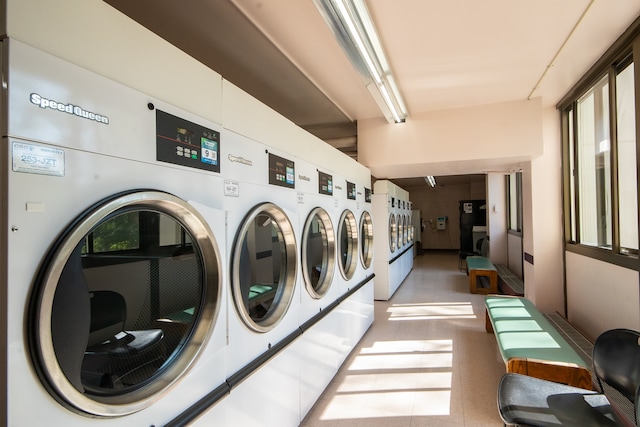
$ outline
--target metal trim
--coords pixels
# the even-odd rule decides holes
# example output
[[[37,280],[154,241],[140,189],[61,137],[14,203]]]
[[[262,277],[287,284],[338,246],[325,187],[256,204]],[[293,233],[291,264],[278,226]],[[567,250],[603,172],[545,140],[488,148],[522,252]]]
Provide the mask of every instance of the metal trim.
[[[348,280],[352,278],[357,267],[358,235],[358,230],[356,220],[354,214],[348,209],[342,212],[339,222],[338,231],[338,240],[337,249],[339,256],[339,261],[338,263],[341,274],[344,279]],[[344,227],[347,227],[346,231],[347,235],[347,248],[342,248],[342,238],[341,238]],[[342,255],[343,251],[346,255],[345,263],[342,260]]]
[[[295,287],[297,271],[297,246],[292,225],[284,211],[274,203],[264,203],[253,207],[243,220],[235,238],[231,262],[232,280],[232,292],[236,311],[245,325],[255,332],[264,333],[274,328],[284,317],[291,303]],[[240,264],[242,244],[249,229],[253,224],[256,217],[263,214],[267,215],[278,226],[278,237],[284,246],[283,251],[285,255],[282,260],[281,273],[274,302],[265,318],[259,321],[253,319],[245,305],[240,282]]]
[[[35,294],[32,298],[32,308],[29,319],[33,322],[30,333],[33,337],[39,374],[45,377],[46,384],[57,400],[84,415],[103,417],[113,417],[131,414],[144,409],[163,396],[192,366],[211,333],[218,314],[221,300],[221,262],[215,238],[205,219],[186,202],[171,194],[153,190],[134,190],[115,195],[96,204],[73,221],[54,246],[54,252],[49,254],[45,267],[40,273]],[[51,319],[54,295],[62,272],[71,254],[81,240],[107,217],[124,208],[135,208],[148,209],[169,215],[188,230],[201,253],[203,265],[204,293],[204,304],[188,340],[172,363],[148,383],[133,391],[116,396],[87,396],[76,389],[66,377],[59,364],[54,350],[51,329]]]
[[[372,218],[369,212],[365,211],[361,214],[360,223],[360,260],[363,266],[366,269],[370,268],[373,257],[373,223]]]
[[[392,253],[395,252],[396,248],[397,240],[397,228],[395,214],[391,213],[389,219],[389,243],[390,249]]]
[[[336,249],[335,234],[331,219],[328,213],[322,207],[315,207],[309,214],[303,229],[301,253],[302,267],[303,277],[307,291],[314,299],[318,299],[324,296],[331,286],[335,268]],[[322,250],[323,256],[320,277],[316,286],[313,285],[310,275],[310,268],[308,264],[307,247],[309,242],[308,237],[313,221],[317,218],[321,223]]]

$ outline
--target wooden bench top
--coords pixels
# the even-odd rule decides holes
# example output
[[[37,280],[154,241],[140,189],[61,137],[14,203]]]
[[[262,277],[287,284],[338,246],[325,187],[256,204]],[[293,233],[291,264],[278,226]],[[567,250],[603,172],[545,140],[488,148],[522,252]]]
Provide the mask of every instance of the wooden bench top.
[[[488,295],[485,300],[486,311],[488,320],[492,326],[501,355],[507,366],[507,371],[521,373],[585,388],[591,388],[591,378],[589,367],[570,345],[544,316],[535,307],[528,299],[517,297]]]
[[[559,333],[528,299],[497,296],[487,296],[485,302],[504,361],[514,357],[524,357],[570,363],[585,367],[589,367]]]
[[[496,271],[496,267],[493,264],[489,259],[485,257],[475,256],[471,256],[466,258],[467,268],[469,271],[474,270],[489,270]]]

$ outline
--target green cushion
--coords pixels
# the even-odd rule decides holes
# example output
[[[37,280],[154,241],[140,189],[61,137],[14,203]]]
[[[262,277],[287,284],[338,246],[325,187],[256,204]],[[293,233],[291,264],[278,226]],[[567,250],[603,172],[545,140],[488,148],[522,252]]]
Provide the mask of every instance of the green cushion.
[[[485,300],[486,309],[493,326],[496,338],[502,356],[505,361],[514,358],[526,358],[571,363],[584,367],[589,367],[559,333],[535,307],[528,299],[513,297],[487,296]]]
[[[274,294],[277,289],[277,285],[271,284],[255,284],[250,287],[249,294],[249,301],[252,301],[263,298],[270,294]]]
[[[495,266],[491,262],[488,258],[476,256],[466,257],[466,262],[468,270],[496,270]]]

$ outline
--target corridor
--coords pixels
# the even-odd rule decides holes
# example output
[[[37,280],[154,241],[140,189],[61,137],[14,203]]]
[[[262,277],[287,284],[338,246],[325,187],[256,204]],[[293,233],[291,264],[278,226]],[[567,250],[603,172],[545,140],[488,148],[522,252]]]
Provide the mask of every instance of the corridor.
[[[505,369],[496,347],[494,335],[484,332],[484,295],[469,294],[468,275],[458,269],[457,252],[441,252],[433,251],[414,258],[414,268],[390,301],[375,301],[375,322],[347,359],[327,389],[302,423],[304,427],[417,427],[426,426],[469,427],[502,426],[496,407],[497,384]]]

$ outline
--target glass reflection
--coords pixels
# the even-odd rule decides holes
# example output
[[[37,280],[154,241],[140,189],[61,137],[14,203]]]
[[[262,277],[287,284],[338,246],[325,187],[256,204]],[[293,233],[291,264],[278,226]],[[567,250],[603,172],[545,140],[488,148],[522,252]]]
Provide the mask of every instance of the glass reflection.
[[[266,203],[254,208],[246,218],[238,234],[234,248],[233,261],[232,291],[238,313],[248,327],[258,332],[266,332],[275,326],[284,316],[290,304],[293,294],[297,265],[297,251],[293,229],[285,213],[274,204]]]
[[[357,264],[358,236],[358,231],[354,215],[351,211],[346,210],[341,217],[338,235],[339,233],[338,248],[340,256],[340,269],[342,274],[346,279],[350,279],[354,275]]]
[[[114,396],[129,392],[145,385],[152,378],[159,375],[170,361],[177,357],[191,333],[200,313],[204,292],[202,259],[189,232],[175,219],[163,213],[133,209],[116,214],[101,222],[82,238],[66,261],[54,294],[51,318],[51,334],[58,363],[68,380],[79,392],[97,396]]]
[[[392,253],[395,252],[396,248],[397,240],[397,230],[396,219],[395,214],[391,213],[389,219],[389,241],[390,249]]]
[[[361,215],[360,228],[360,235],[361,261],[365,269],[370,267],[373,255],[373,227],[371,215],[366,211]]]
[[[275,304],[279,289],[284,285],[281,277],[283,273],[283,264],[284,244],[281,230],[272,217],[265,213],[256,216],[245,233],[242,243],[242,250],[240,256],[240,287],[242,291],[244,306],[251,319],[256,322],[260,322],[269,316]]]
[[[329,216],[325,210],[321,208],[316,208],[310,214],[303,232],[303,250],[302,254],[303,260],[303,272],[308,291],[314,298],[318,298],[326,294],[330,286],[333,275],[335,254],[335,238],[332,224]]]

